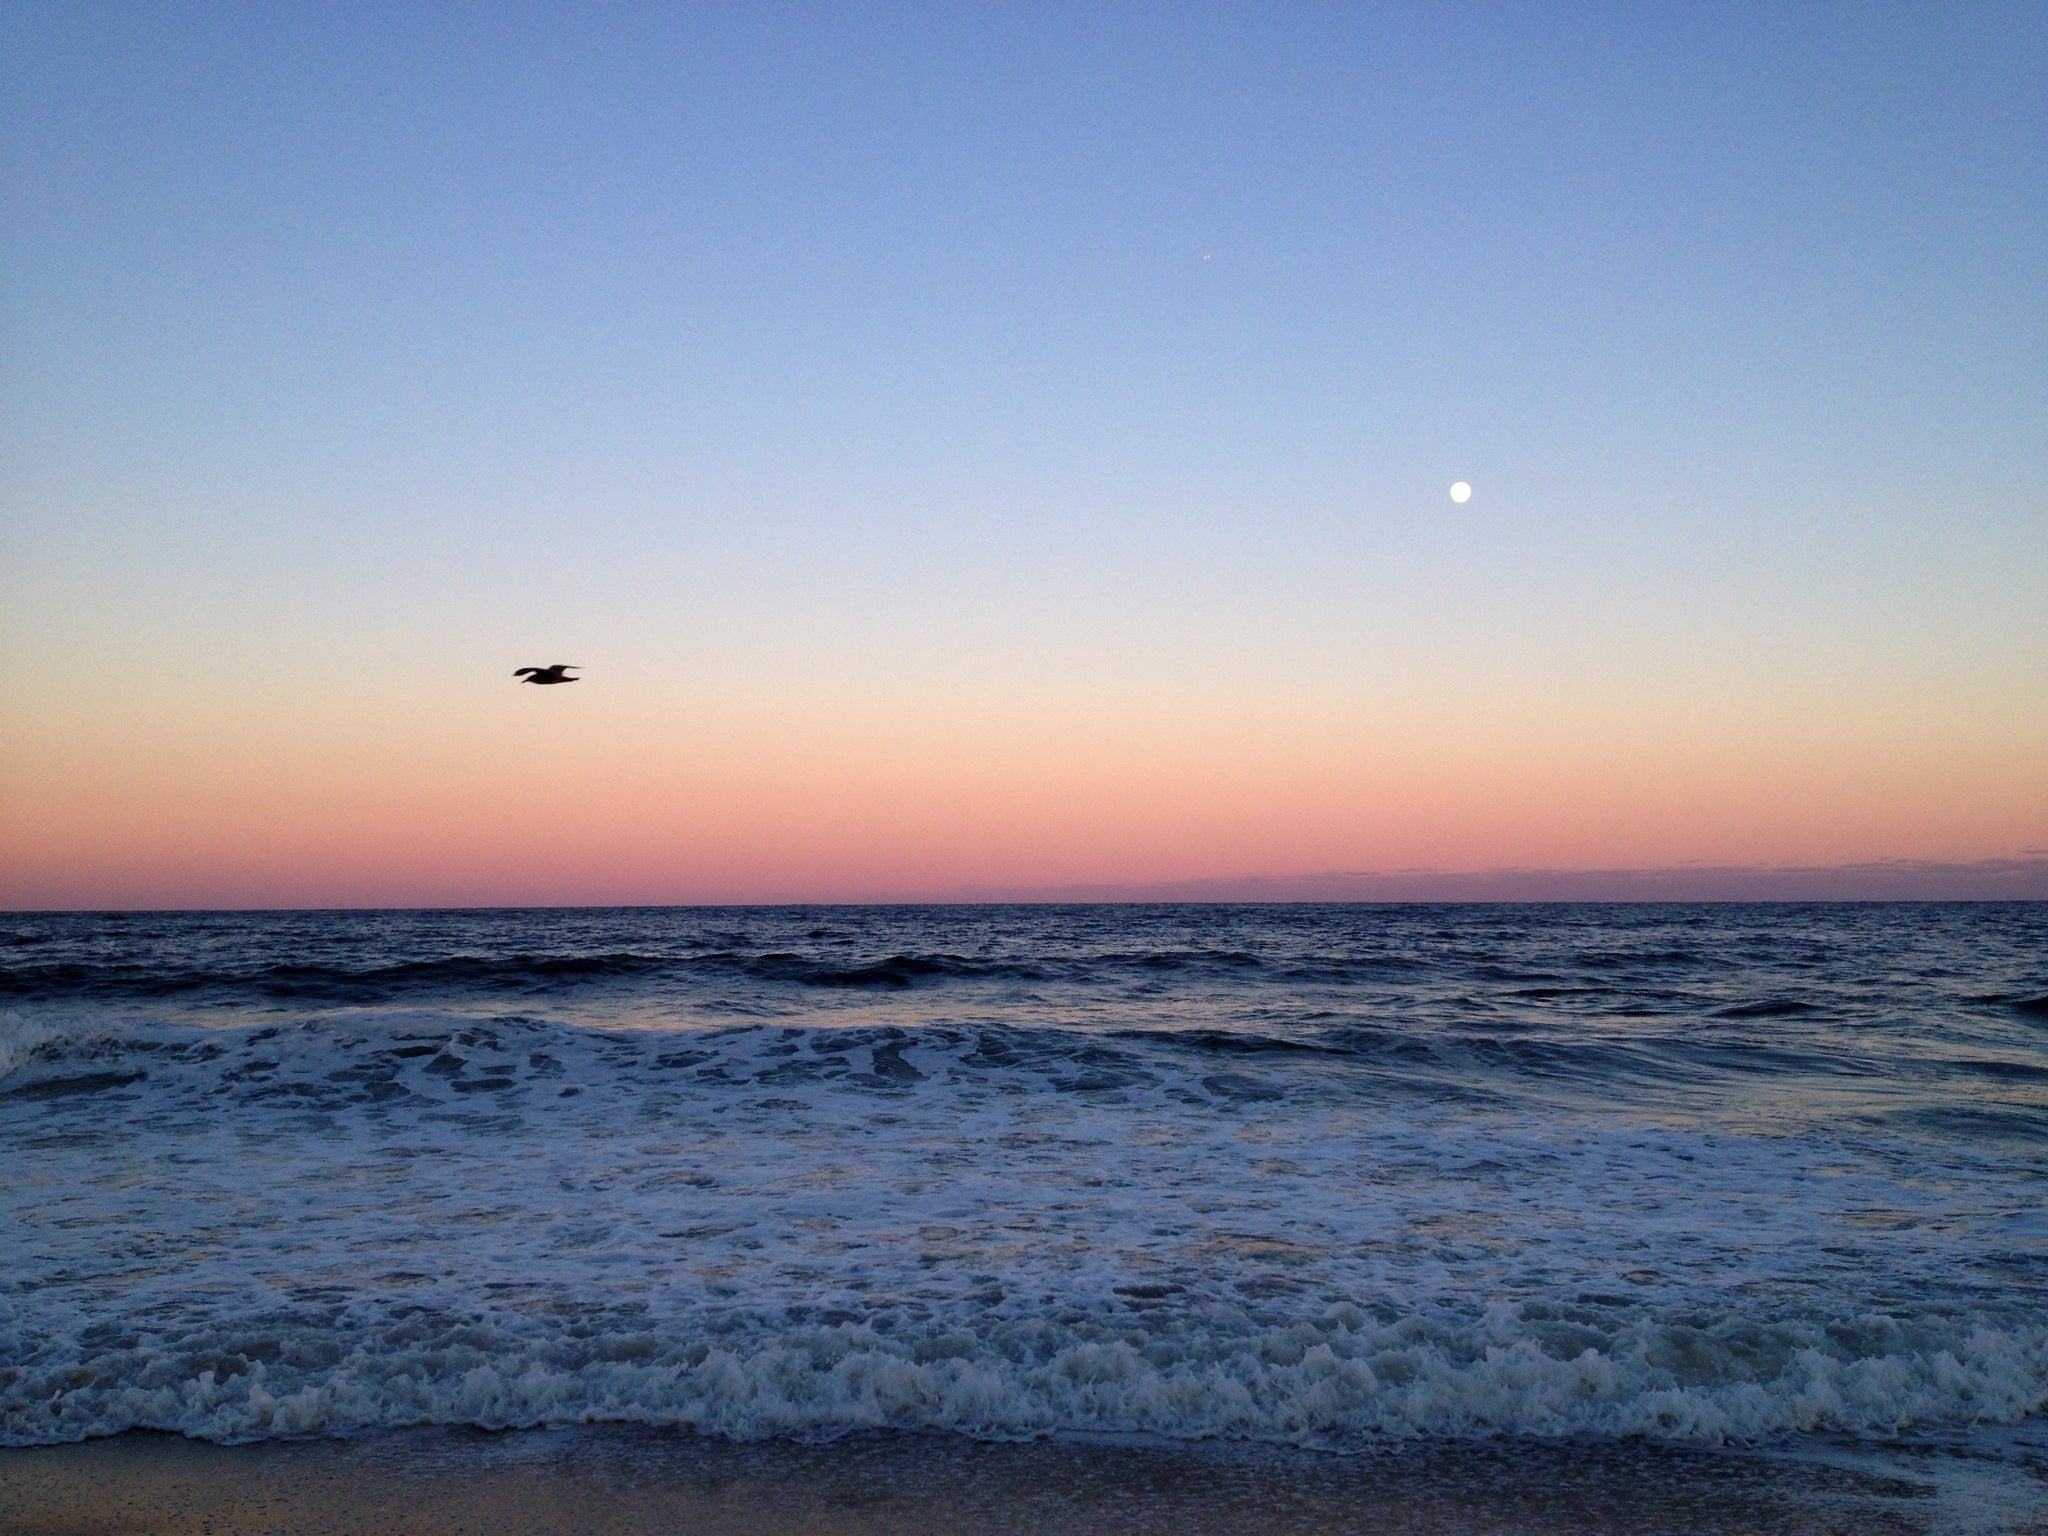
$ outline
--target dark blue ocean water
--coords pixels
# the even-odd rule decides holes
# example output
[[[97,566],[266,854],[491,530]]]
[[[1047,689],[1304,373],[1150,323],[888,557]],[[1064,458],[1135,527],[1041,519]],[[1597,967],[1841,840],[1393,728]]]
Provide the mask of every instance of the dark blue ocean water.
[[[1000,1438],[1077,1430],[1236,1437],[1348,1449],[1419,1436],[1638,1436],[1690,1442],[1953,1442],[2039,1423],[2048,1389],[2048,906],[1119,906],[0,916],[0,1441],[23,1445],[153,1426],[232,1440],[426,1423],[509,1425],[631,1419],[752,1437],[906,1425]]]

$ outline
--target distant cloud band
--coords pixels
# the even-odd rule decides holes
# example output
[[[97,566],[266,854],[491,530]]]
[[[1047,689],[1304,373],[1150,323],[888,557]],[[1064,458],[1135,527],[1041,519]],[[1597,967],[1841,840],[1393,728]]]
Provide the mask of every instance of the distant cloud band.
[[[1506,869],[1476,872],[1413,870],[1232,877],[1170,882],[957,892],[955,899],[1109,902],[1181,901],[1394,902],[2048,900],[2048,855],[1964,863],[1905,860],[1799,867],[1692,865],[1646,869],[1590,870]]]

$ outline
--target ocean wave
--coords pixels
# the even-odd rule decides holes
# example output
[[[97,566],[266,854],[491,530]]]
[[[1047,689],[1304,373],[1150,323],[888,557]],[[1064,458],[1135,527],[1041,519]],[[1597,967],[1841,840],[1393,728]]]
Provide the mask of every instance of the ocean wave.
[[[1585,1121],[1534,1128],[1452,1106],[1376,1107],[1347,1093],[1327,1052],[997,1027],[593,1031],[520,1016],[482,1020],[415,1009],[234,1029],[61,1029],[6,1020],[0,1127],[28,1157],[0,1209],[0,1438],[23,1445],[146,1426],[229,1440],[430,1423],[500,1426],[633,1419],[749,1437],[909,1425],[998,1437],[1100,1429],[1343,1446],[1414,1434],[1641,1435],[1712,1442],[1815,1429],[1906,1436],[2035,1414],[2048,1394],[2048,1333],[2011,1278],[2001,1307],[1983,1305],[1982,1253],[2024,1272],[2042,1235],[1979,1177],[1982,1217],[1966,1218],[1919,1156],[1905,1169],[1853,1144]]]
[[[1707,1443],[1822,1431],[1914,1441],[2040,1414],[2048,1402],[2048,1244],[2038,915],[2020,910],[1811,914],[1792,935],[1773,914],[1291,911],[911,913],[343,914],[10,920],[0,1047],[0,1440],[34,1444],[145,1426],[231,1440],[418,1424],[666,1423],[750,1438],[901,1425],[1004,1438],[1087,1429],[1357,1447],[1411,1435],[1645,1436]]]
[[[1410,1030],[1388,1023],[1326,1022],[1279,1035],[1248,1027],[1029,1028],[1003,1024],[736,1024],[707,1028],[591,1028],[524,1013],[384,1007],[330,1007],[270,1022],[245,1018],[228,1027],[87,1012],[54,1015],[0,1009],[0,1098],[118,1087],[153,1076],[161,1092],[212,1092],[340,1105],[405,1095],[509,1089],[559,1072],[562,1060],[578,1059],[601,1080],[692,1065],[727,1082],[861,1076],[846,1060],[848,1052],[896,1062],[908,1041],[957,1071],[1027,1071],[1036,1087],[1112,1086],[1186,1072],[1211,1081],[1215,1057],[1258,1060],[1290,1091],[1461,1103],[1552,1086],[1590,1099],[1625,1091],[1648,1103],[1752,1078],[1853,1083],[1895,1077],[1885,1059],[1865,1051],[1699,1036],[1682,1028],[1599,1034],[1536,1030],[1512,1020]],[[1955,1051],[1922,1069],[2024,1096],[2048,1078],[2048,1065],[1973,1048]],[[1901,1104],[1884,1112],[1978,1113],[1993,1106]],[[894,988],[901,983],[840,978],[812,984]]]
[[[147,1428],[230,1442],[422,1425],[516,1428],[603,1421],[672,1425],[742,1439],[784,1436],[826,1438],[869,1427],[944,1429],[997,1440],[1081,1431],[1250,1439],[1340,1450],[1415,1436],[1626,1436],[1711,1444],[1825,1430],[1881,1439],[2018,1421],[2048,1404],[2048,1327],[2014,1330],[1956,1324],[1912,1330],[1887,1317],[1760,1325],[1740,1319],[1635,1320],[1613,1332],[1503,1306],[1478,1320],[1376,1319],[1352,1304],[1279,1327],[1246,1326],[1241,1316],[1164,1328],[1113,1320],[991,1319],[978,1328],[908,1326],[895,1319],[818,1325],[661,1326],[642,1317],[564,1320],[550,1329],[520,1316],[387,1307],[379,1318],[215,1325],[187,1335],[36,1339],[0,1327],[0,1444],[44,1444]]]
[[[1818,1013],[1824,1011],[1819,1005],[1804,1000],[1787,998],[1766,998],[1730,1005],[1718,1010],[1719,1016],[1732,1019],[1762,1019],[1787,1018]]]
[[[144,1001],[209,996],[225,1001],[245,999],[366,1005],[425,993],[542,994],[616,981],[734,977],[813,988],[905,988],[928,980],[1041,980],[1054,968],[1027,961],[977,958],[942,952],[885,954],[866,960],[792,952],[712,950],[679,954],[629,952],[447,956],[372,965],[276,961],[262,965],[164,966],[142,962],[61,960],[0,966],[0,996],[20,1001],[58,998]],[[1208,962],[1170,953],[1113,958],[1102,964],[1173,970]],[[1234,968],[1241,961],[1213,961]]]

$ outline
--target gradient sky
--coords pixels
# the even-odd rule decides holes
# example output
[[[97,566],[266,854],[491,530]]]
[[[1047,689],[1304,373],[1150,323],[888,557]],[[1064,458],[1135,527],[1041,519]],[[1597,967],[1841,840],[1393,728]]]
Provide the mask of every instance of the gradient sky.
[[[1993,858],[2048,848],[2048,21],[2041,5],[443,7],[9,4],[0,9],[0,905],[33,906],[844,899],[1323,870]],[[588,668],[574,688],[517,686],[513,667],[561,660]]]

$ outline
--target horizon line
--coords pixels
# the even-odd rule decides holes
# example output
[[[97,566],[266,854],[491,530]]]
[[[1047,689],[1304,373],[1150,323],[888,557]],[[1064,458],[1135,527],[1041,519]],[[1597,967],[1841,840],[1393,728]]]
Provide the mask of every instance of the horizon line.
[[[2048,901],[2048,851],[2029,850],[2019,856],[1966,862],[1904,859],[1792,866],[1695,863],[1648,867],[1577,870],[1536,867],[1507,867],[1475,871],[1412,869],[1198,877],[1176,880],[961,886],[925,894],[704,900],[401,902],[142,906],[0,907],[11,916],[110,913],[341,911],[621,910],[625,909],[1027,905],[1449,905],[1776,904],[2010,901]]]

